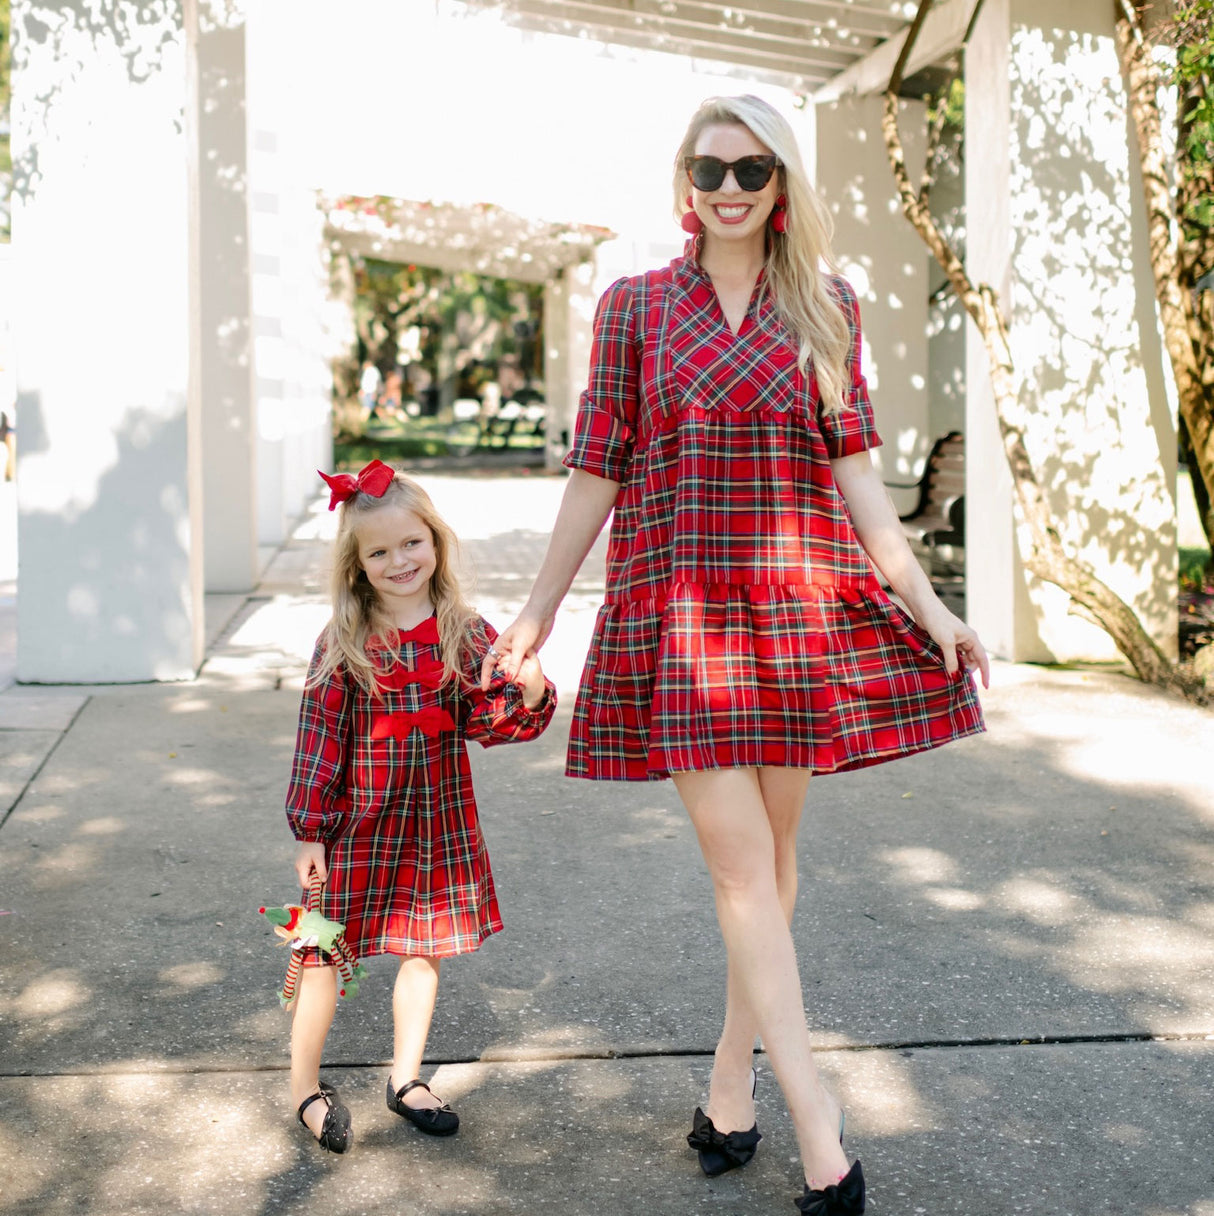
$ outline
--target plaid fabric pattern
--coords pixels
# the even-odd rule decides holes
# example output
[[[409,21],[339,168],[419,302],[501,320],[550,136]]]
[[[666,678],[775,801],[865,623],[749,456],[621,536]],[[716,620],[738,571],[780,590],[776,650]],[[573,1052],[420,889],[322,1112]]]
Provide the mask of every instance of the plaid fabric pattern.
[[[882,591],[831,474],[830,460],[880,445],[860,360],[860,309],[850,285],[839,276],[829,281],[850,322],[845,409],[823,412],[815,378],[797,370],[795,349],[760,279],[738,335],[731,334],[706,273],[690,255],[661,270],[619,281],[604,294],[596,312],[590,374],[566,464],[621,483],[609,538],[606,600],[599,613],[576,704],[567,761],[568,775],[601,779],[655,780],[676,771],[766,765],[801,767],[820,773],[847,770],[919,751],[985,729],[971,678],[947,676],[939,649]]]
[[[288,820],[297,839],[324,841],[329,872],[320,909],[325,917],[346,925],[346,940],[360,957],[383,953],[439,957],[474,951],[483,939],[503,928],[474,798],[465,739],[486,745],[534,739],[548,726],[555,708],[556,690],[549,681],[546,698],[535,711],[526,710],[519,687],[499,679],[486,695],[480,692],[480,657],[466,666],[467,690],[437,685],[440,664],[434,620],[400,637],[402,661],[387,672],[383,699],[373,699],[339,669],[321,684],[304,688],[296,748],[286,803]],[[479,617],[474,623],[477,655],[482,656],[498,634]],[[310,950],[304,965],[320,965],[319,955]],[[311,668],[321,660],[322,644],[318,642]]]

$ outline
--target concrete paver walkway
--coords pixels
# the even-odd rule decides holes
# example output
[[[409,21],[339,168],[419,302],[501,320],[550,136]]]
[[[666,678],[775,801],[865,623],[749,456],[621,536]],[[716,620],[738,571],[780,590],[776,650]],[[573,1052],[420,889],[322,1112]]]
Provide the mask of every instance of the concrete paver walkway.
[[[325,1069],[354,1110],[357,1148],[343,1159],[323,1156],[292,1121],[286,1094],[286,1021],[273,998],[285,960],[255,908],[292,897],[291,841],[281,810],[303,669],[325,615],[324,555],[334,518],[318,507],[274,560],[253,597],[212,601],[210,658],[190,685],[58,689],[8,688],[0,706],[0,1214],[221,1213],[790,1213],[798,1187],[795,1142],[773,1078],[760,1061],[760,1152],[748,1168],[709,1182],[682,1141],[708,1075],[720,1016],[724,962],[703,862],[671,785],[571,783],[560,774],[572,695],[602,587],[601,543],[584,570],[543,658],[564,696],[555,726],[536,744],[474,752],[478,794],[508,929],[474,955],[447,963],[429,1046],[436,1086],[465,1119],[454,1141],[426,1141],[387,1112],[382,1099],[391,1041],[391,960],[373,960],[361,994],[339,1010]],[[1214,812],[1209,774],[1214,717],[1112,674],[999,665],[984,701],[991,733],[924,756],[813,783],[805,817],[796,933],[808,1014],[824,1072],[848,1108],[848,1150],[865,1161],[873,1212],[994,1216],[1028,1213],[1214,1216]],[[478,605],[499,626],[513,618],[537,566],[564,482],[539,475],[492,479],[423,475],[478,573]]]

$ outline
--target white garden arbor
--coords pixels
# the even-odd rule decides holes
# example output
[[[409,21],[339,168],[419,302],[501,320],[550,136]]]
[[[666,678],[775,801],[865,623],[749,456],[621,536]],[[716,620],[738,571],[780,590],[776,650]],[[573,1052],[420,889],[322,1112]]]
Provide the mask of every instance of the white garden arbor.
[[[463,272],[542,285],[545,336],[544,379],[548,399],[557,405],[548,421],[551,440],[547,463],[559,468],[568,422],[568,402],[576,397],[588,358],[590,333],[587,321],[593,308],[593,273],[596,249],[616,234],[605,228],[569,222],[559,223],[521,216],[493,204],[483,203],[468,206],[388,198],[358,199],[320,197],[317,204],[325,218],[325,233],[331,250],[403,264],[419,264],[453,272]]]
[[[14,0],[14,241],[19,432],[19,680],[81,682],[188,678],[202,661],[204,592],[243,592],[255,585],[264,548],[279,541],[314,489],[311,470],[329,463],[329,359],[339,338],[327,290],[325,211],[287,153],[309,137],[292,120],[294,99],[266,83],[277,22],[308,12],[354,22],[364,6],[289,5],[279,0],[149,0],[98,7],[84,0]],[[1068,539],[1141,614],[1165,650],[1175,650],[1174,426],[1156,332],[1140,194],[1106,0],[984,0],[966,53],[967,131],[964,192],[970,273],[994,285],[1008,304],[1025,399],[1033,404],[1029,442]],[[913,6],[870,0],[517,0],[473,5],[548,36],[646,48],[731,68],[742,92],[748,80],[781,85],[804,96],[803,130],[816,133],[816,178],[837,216],[836,248],[860,293],[889,478],[912,475],[940,425],[927,334],[928,257],[897,212],[879,133],[879,100]],[[1027,579],[1016,558],[1010,488],[986,386],[985,356],[976,335],[958,326],[952,358],[966,391],[968,613],[994,652],[1015,659],[1111,657],[1102,633],[1066,615],[1064,596]],[[572,411],[585,364],[594,237],[570,214],[566,234],[548,228],[545,248],[561,251],[551,276],[549,405]],[[972,19],[972,0],[943,0],[920,40],[912,72],[954,49]],[[523,150],[557,120],[554,113],[529,114],[518,135]],[[460,20],[467,4],[437,0],[438,17]],[[915,106],[905,121],[912,155]]]

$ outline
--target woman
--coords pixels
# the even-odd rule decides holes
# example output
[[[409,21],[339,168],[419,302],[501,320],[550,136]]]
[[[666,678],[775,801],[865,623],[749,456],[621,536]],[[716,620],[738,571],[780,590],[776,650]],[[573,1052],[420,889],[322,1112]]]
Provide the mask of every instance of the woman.
[[[564,594],[613,508],[605,603],[598,616],[571,728],[567,772],[592,779],[673,779],[694,825],[711,876],[728,963],[726,1012],[705,1112],[697,1110],[690,1141],[709,1175],[746,1163],[755,1150],[753,1048],[759,1034],[793,1118],[804,1167],[803,1213],[863,1212],[863,1172],[843,1156],[840,1106],[820,1081],[812,1058],[790,928],[797,878],[795,839],[810,776],[882,762],[984,729],[969,669],[988,677],[987,657],[976,634],[941,604],[912,554],[868,451],[879,443],[860,366],[859,315],[852,288],[830,268],[829,216],[807,180],[789,124],[767,104],[750,96],[710,99],[695,113],[675,162],[675,209],[693,240],[671,267],[615,283],[597,307],[589,382],[566,463],[572,470],[547,553],[525,608],[485,661],[486,680],[496,664],[508,678],[547,637]],[[908,607],[912,621],[881,591],[874,565]]]

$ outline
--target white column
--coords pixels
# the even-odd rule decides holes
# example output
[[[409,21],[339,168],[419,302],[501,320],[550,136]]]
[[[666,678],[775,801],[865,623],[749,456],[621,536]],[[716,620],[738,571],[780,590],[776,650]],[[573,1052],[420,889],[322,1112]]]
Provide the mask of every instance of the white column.
[[[991,653],[1010,659],[1043,659],[1048,657],[1036,643],[1036,626],[1016,541],[1011,478],[1000,437],[986,351],[976,327],[967,318],[965,356],[966,382],[966,615]],[[1009,76],[1010,0],[985,0],[966,51],[966,78],[964,164],[966,205],[966,264],[972,281],[991,284],[1006,308],[1010,308],[1012,249],[1009,213],[1011,184]]]
[[[1008,310],[1026,443],[1064,542],[1136,610],[1165,653],[1177,653],[1175,506],[1168,471],[1175,466],[1175,427],[1165,396],[1136,155],[1129,142],[1124,89],[1113,41],[1113,10],[1096,4],[1058,6],[1045,0],[987,0],[967,57],[967,169],[968,259],[974,278],[994,284]],[[1013,549],[1010,483],[994,423],[985,354],[971,324],[968,366],[969,616],[994,650],[1015,659],[1101,660],[1119,657],[1106,633],[1069,612],[1063,591],[1026,576]]]
[[[321,214],[307,172],[314,132],[293,125],[288,72],[283,57],[291,53],[289,24],[297,15],[279,6],[251,6],[247,29],[250,112],[249,167],[257,481],[256,505],[257,539],[262,546],[277,546],[288,536],[291,525],[321,486],[315,470],[332,468],[331,395],[331,361],[335,339],[329,324],[328,263]]]
[[[598,296],[595,290],[595,263],[583,262],[565,268],[557,281],[546,284],[544,299],[545,353],[545,385],[547,401],[547,431],[546,464],[550,471],[559,469],[571,441],[578,402],[587,384],[593,332],[593,318]]]
[[[833,247],[842,270],[858,294],[864,330],[863,362],[884,446],[873,453],[887,481],[906,482],[917,478],[934,437],[930,432],[927,384],[928,253],[902,214],[881,132],[882,99],[852,96],[816,106],[816,182],[836,221]],[[924,126],[922,103],[904,102],[900,128],[913,181],[918,179],[923,156]],[[914,505],[913,495],[904,501],[906,510]],[[895,496],[901,510],[904,500]]]
[[[18,0],[13,4],[13,258],[20,303],[14,318],[20,436],[18,678],[24,681],[98,682],[188,678],[202,659],[201,467],[189,432],[197,429],[198,401],[191,398],[189,370],[191,323],[189,158],[196,147],[182,14],[172,9],[132,24],[128,14],[81,1],[56,4],[53,23],[45,20],[45,8]]]
[[[242,19],[223,24],[207,17],[197,33],[200,245],[200,368],[202,415],[206,591],[235,592],[249,590],[257,582],[256,507],[256,436],[253,389],[246,112],[245,27]]]
[[[568,347],[568,296],[563,270],[560,276],[545,283],[543,301],[543,332],[545,345],[544,376],[546,403],[546,465],[549,471],[558,471],[571,439],[576,402],[572,398],[570,386],[570,355]]]

